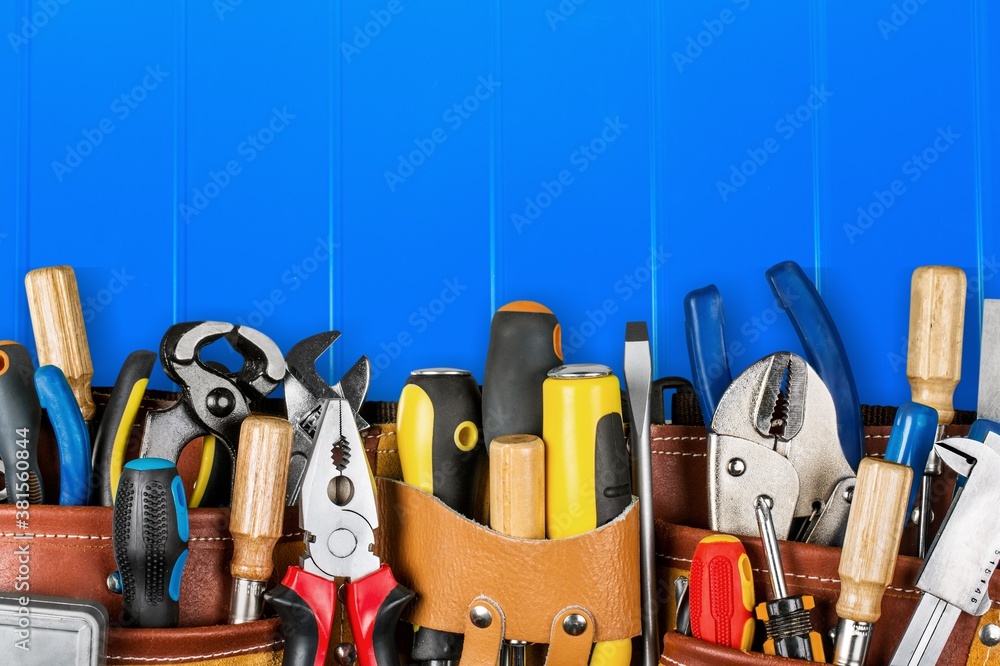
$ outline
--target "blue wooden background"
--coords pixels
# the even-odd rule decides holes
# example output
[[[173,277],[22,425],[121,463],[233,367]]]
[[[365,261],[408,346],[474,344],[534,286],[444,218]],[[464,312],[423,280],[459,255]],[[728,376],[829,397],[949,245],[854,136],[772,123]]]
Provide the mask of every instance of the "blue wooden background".
[[[965,364],[957,403],[975,407],[981,299],[1000,296],[995,115],[1000,76],[1000,12],[983,0],[882,0],[870,3],[652,0],[547,0],[444,3],[427,0],[275,1],[253,0],[5,0],[0,11],[0,286],[0,335],[31,342],[22,276],[33,267],[69,262],[77,268],[98,384],[110,385],[127,351],[155,347],[170,322],[209,318],[248,323],[271,335],[285,351],[300,338],[332,326],[344,332],[327,371],[337,375],[364,352],[375,361],[374,398],[394,399],[409,369],[432,365],[466,366],[481,379],[491,313],[506,301],[527,298],[547,303],[562,320],[568,359],[621,365],[624,322],[647,318],[654,327],[657,375],[689,374],[680,302],[689,290],[715,281],[726,299],[729,340],[744,343],[735,370],[778,348],[799,349],[788,322],[775,306],[762,271],[782,259],[795,259],[812,272],[840,326],[865,403],[898,403],[908,397],[904,358],[910,272],[920,264],[943,263],[965,267],[969,278]]]

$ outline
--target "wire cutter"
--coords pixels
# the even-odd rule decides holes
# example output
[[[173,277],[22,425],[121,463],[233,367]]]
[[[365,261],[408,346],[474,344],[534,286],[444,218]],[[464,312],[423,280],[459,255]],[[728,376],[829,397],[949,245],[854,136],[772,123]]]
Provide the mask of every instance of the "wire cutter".
[[[403,608],[414,598],[413,592],[397,583],[389,567],[383,564],[373,551],[375,530],[378,526],[373,476],[369,467],[351,404],[347,399],[337,398],[324,401],[318,422],[314,449],[307,463],[300,503],[300,526],[304,529],[306,549],[298,565],[289,567],[280,585],[264,594],[281,619],[285,636],[283,666],[320,666],[324,664],[338,597],[338,578],[347,579],[341,592],[355,644],[342,644],[335,649],[338,662],[348,664],[356,658],[361,666],[398,666],[395,632]]]

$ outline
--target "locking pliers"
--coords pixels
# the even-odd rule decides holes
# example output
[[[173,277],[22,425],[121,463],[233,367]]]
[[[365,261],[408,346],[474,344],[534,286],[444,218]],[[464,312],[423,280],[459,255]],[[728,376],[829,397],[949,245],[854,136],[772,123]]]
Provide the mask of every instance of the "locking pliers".
[[[779,352],[757,362],[736,378],[724,393],[712,420],[709,438],[709,489],[711,530],[750,537],[758,533],[753,504],[762,495],[771,498],[774,523],[779,537],[837,546],[842,542],[856,476],[845,458],[839,442],[836,412],[830,392],[814,370],[801,357],[789,352]]]

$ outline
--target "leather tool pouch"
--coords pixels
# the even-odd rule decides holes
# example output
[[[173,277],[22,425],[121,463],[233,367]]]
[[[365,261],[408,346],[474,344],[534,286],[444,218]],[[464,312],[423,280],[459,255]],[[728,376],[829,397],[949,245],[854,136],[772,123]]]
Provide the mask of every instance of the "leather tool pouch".
[[[397,481],[377,479],[381,526],[375,549],[393,569],[399,581],[420,592],[403,617],[421,627],[464,634],[462,666],[497,663],[502,637],[549,645],[546,665],[586,666],[593,643],[629,639],[639,634],[638,504],[634,501],[620,517],[603,527],[574,538],[532,541],[507,537],[463,517],[432,496]],[[380,471],[390,471],[397,463],[388,461],[395,453],[394,427],[384,427],[378,451]],[[587,619],[583,632],[573,636],[562,628],[566,617],[575,613]],[[469,619],[474,608],[486,609],[491,617],[488,626],[477,626]]]
[[[695,547],[708,533],[707,460],[708,447],[705,427],[654,425],[652,434],[655,511],[657,518],[657,554],[658,588],[661,593],[660,618],[665,634],[661,665],[690,666],[695,664],[744,665],[783,664],[790,660],[754,652],[746,653],[681,635],[673,631],[676,624],[675,578],[688,575]],[[813,626],[823,637],[828,661],[832,655],[832,645],[825,632],[837,622],[835,607],[839,592],[838,568],[841,549],[810,544],[781,542],[781,550],[789,594],[813,594],[817,605],[812,614]],[[916,552],[917,539],[916,526],[907,524],[892,584],[883,597],[881,619],[876,623],[866,665],[883,666],[888,665],[921,595],[914,585],[922,560],[908,555]],[[1000,621],[1000,576],[994,574],[989,587],[994,606],[982,619],[962,614],[938,663],[951,666],[1000,664],[1000,647],[990,648],[979,639],[980,627]],[[772,597],[765,559],[759,538],[741,537],[752,564],[757,602]],[[935,483],[933,491],[935,530],[945,515],[954,488],[955,474],[948,469]],[[866,426],[866,448],[868,456],[882,456],[891,430],[889,425]],[[891,423],[892,415],[866,408],[866,422]],[[969,426],[949,425],[947,436],[965,436]],[[755,646],[764,641],[763,627],[759,624]]]

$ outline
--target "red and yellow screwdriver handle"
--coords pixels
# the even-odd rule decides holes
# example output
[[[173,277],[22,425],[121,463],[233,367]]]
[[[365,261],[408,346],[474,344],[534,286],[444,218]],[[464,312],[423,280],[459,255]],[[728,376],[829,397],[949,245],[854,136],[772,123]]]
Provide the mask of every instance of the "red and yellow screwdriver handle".
[[[703,538],[696,548],[692,562],[689,583],[689,598],[692,635],[696,638],[719,645],[747,651],[752,646],[756,625],[754,613],[755,597],[751,565],[743,545],[736,537],[724,534],[718,534]]]
[[[277,612],[281,620],[285,638],[282,666],[324,666],[338,598],[338,589],[336,581],[308,572],[297,566],[290,566],[280,584],[265,594],[265,598]],[[362,578],[344,584],[344,602],[360,666],[398,666],[395,631],[402,610],[414,597],[413,592],[397,583],[389,567],[383,563],[378,570]]]

